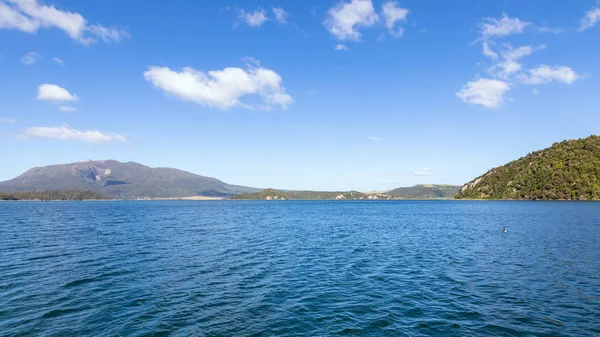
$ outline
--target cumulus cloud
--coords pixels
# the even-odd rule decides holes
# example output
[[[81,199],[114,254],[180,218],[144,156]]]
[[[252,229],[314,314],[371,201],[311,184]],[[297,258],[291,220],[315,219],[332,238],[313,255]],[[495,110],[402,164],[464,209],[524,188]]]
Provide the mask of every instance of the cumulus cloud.
[[[577,74],[574,70],[566,66],[554,66],[542,65],[528,70],[527,74],[523,74],[518,78],[525,84],[533,84],[533,85],[549,83],[555,81],[567,84],[569,85],[582,78],[582,75]]]
[[[95,43],[99,38],[105,42],[117,42],[125,38],[129,38],[129,34],[126,30],[114,28],[109,28],[99,25],[89,25],[86,19],[78,13],[61,10],[51,5],[45,5],[38,2],[38,0],[0,0],[0,29],[12,29],[34,34],[41,28],[56,28],[62,30],[73,39],[85,45]]]
[[[71,106],[67,106],[61,105],[59,108],[60,111],[67,112],[75,112],[77,110],[76,108]]]
[[[214,70],[206,72],[198,71],[190,67],[183,68],[180,72],[172,70],[167,67],[151,66],[144,74],[145,79],[166,93],[187,101],[191,101],[206,106],[224,110],[237,106],[248,108],[253,108],[253,106],[242,102],[241,98],[247,96],[258,96],[264,103],[263,108],[269,109],[273,105],[279,105],[284,109],[293,102],[293,98],[287,94],[282,84],[282,78],[275,71],[261,67],[259,64],[253,65],[248,64],[246,69],[235,67],[229,67],[222,70]]]
[[[371,0],[351,0],[351,2],[341,2],[329,10],[327,19],[323,23],[330,33],[340,40],[351,40],[356,41],[360,40],[361,36],[359,29],[363,27],[372,27],[378,20],[378,16],[376,13]]]
[[[547,48],[546,45],[533,46],[527,45],[514,48],[509,43],[496,44],[495,39],[503,38],[522,33],[531,23],[503,14],[500,19],[486,18],[479,26],[479,38],[474,42],[482,42],[482,54],[495,63],[486,71],[493,78],[481,78],[469,82],[455,95],[466,103],[481,105],[488,108],[499,108],[505,100],[505,93],[521,84],[540,84],[549,83],[555,81],[570,84],[583,77],[569,67],[563,66],[552,66],[542,65],[528,70],[520,63],[520,59],[531,54],[536,51]],[[553,30],[541,27],[536,30],[557,33]]]
[[[412,175],[417,176],[429,176],[433,174],[428,168],[421,168],[423,169],[419,169],[412,171]]]
[[[504,96],[506,92],[510,89],[509,83],[498,80],[481,78],[467,83],[456,95],[466,103],[481,105],[488,108],[497,108],[501,106],[505,99]]]
[[[348,47],[346,45],[342,44],[338,44],[335,46],[335,50],[338,51],[347,51],[348,49]]]
[[[280,24],[284,25],[288,23],[287,19],[289,15],[290,14],[283,9],[284,8],[278,7],[273,7],[272,10],[275,16],[276,21]]]
[[[252,12],[247,12],[244,9],[238,10],[238,22],[242,22],[251,27],[260,27],[263,23],[267,21],[266,11],[262,9],[258,9]]]
[[[63,140],[68,141],[76,141],[92,143],[117,141],[126,142],[126,137],[117,133],[104,133],[94,130],[85,130],[83,131],[72,128],[68,126],[50,127],[43,127],[39,126],[37,127],[33,127],[27,128],[22,131],[22,136],[25,138],[46,138]]]
[[[494,37],[505,37],[511,35],[522,33],[526,27],[532,23],[523,21],[517,18],[510,18],[507,14],[503,14],[501,19],[492,18],[488,18],[484,19],[484,22],[479,25],[481,37],[483,40]]]
[[[16,120],[12,118],[0,117],[0,123],[5,124],[11,124],[16,122]]]
[[[35,64],[37,60],[41,58],[41,55],[35,52],[27,52],[21,59],[22,63],[23,63],[27,65],[33,65]]]
[[[57,57],[53,57],[52,60],[54,62],[61,65],[62,66],[64,66],[64,61],[61,59]]]
[[[593,27],[599,22],[600,22],[600,7],[596,7],[588,11],[585,15],[581,20],[580,31],[583,31]]]
[[[402,27],[396,27],[396,22],[401,21],[405,21],[409,13],[409,9],[401,8],[398,2],[394,1],[390,1],[383,4],[382,9],[382,13],[385,19],[385,23],[386,27],[391,35],[395,37],[401,37],[404,31]]]
[[[367,138],[369,139],[368,140],[372,141],[376,141],[378,142],[383,140],[383,138],[375,136],[371,136]]]
[[[72,95],[68,90],[57,85],[51,84],[43,84],[38,87],[38,91],[37,100],[62,101],[75,101],[79,99],[76,95]]]

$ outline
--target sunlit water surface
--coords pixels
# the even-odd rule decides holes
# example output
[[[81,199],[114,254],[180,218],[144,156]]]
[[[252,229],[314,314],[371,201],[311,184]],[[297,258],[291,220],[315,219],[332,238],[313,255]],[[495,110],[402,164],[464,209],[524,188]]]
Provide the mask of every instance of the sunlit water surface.
[[[191,336],[318,336],[339,335],[384,336],[600,336],[600,203],[540,202],[474,202],[452,201],[315,202],[209,201],[137,202],[0,202],[0,336]]]

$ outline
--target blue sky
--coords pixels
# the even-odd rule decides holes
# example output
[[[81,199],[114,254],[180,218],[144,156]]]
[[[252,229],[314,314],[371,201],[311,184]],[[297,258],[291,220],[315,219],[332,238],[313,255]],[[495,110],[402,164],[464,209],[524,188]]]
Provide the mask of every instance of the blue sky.
[[[375,190],[424,183],[462,184],[496,166],[558,141],[598,134],[600,93],[600,4],[593,0],[563,1],[488,0],[451,2],[429,0],[397,1],[150,1],[0,0],[0,142],[0,180],[10,179],[32,167],[91,159],[110,159],[177,168],[247,186],[328,190]]]

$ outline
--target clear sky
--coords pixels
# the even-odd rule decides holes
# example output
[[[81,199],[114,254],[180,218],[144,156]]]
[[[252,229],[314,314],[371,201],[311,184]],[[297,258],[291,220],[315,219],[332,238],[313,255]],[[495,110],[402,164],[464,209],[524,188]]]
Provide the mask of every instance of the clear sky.
[[[357,0],[331,1],[156,1],[0,0],[0,180],[10,179],[32,167],[92,159],[133,161],[154,167],[172,167],[246,186],[325,190],[375,190],[424,183],[462,184],[496,166],[565,139],[585,137],[600,132],[600,4],[593,0],[562,1],[478,0],[445,1],[429,0],[383,1]]]

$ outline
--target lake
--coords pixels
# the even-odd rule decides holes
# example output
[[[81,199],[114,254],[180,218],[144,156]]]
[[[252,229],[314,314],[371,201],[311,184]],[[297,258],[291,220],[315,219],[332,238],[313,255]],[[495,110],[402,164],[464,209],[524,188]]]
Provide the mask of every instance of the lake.
[[[110,201],[106,202],[0,202],[0,335],[15,336],[454,336],[600,336],[600,203],[572,202],[399,201]]]

